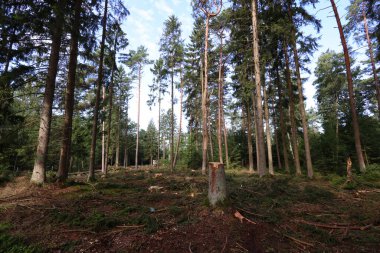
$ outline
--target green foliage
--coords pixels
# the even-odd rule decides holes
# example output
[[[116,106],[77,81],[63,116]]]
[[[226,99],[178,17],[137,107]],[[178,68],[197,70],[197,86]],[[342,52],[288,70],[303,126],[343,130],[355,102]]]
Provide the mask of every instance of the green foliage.
[[[6,224],[0,223],[0,253],[40,253],[45,252],[40,246],[30,245],[21,237],[8,234],[9,228],[10,230],[10,225]]]

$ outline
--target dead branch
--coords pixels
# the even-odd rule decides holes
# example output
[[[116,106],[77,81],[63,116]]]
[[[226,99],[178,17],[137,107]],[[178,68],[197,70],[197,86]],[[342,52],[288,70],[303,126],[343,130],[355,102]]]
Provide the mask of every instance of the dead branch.
[[[226,238],[223,248],[222,247],[221,253],[223,253],[226,247],[228,241],[228,237],[226,235]]]
[[[234,216],[235,217],[239,219],[242,224],[243,220],[245,220],[250,223],[253,224],[258,224],[253,221],[243,216],[239,211],[235,211]]]
[[[190,253],[193,253],[191,249],[191,243],[190,241],[189,246],[188,248]]]
[[[267,218],[269,217],[264,215],[253,213],[251,212],[242,208],[240,208],[236,207],[236,209],[237,209],[251,215],[259,217]]]
[[[363,226],[356,226],[344,225],[337,223],[331,224],[327,224],[315,222],[312,222],[304,220],[293,220],[297,223],[300,223],[314,226],[322,228],[331,229],[335,229],[354,230],[362,230],[360,231],[366,230],[372,227],[373,225],[374,224],[370,224]]]
[[[64,233],[79,232],[86,233],[97,234],[93,231],[87,230],[76,229],[72,229],[74,230],[62,230],[58,232]]]
[[[285,234],[282,235],[292,240],[298,244],[303,245],[301,246],[306,246],[304,245],[312,247],[314,246],[314,244],[307,242],[301,240]]]

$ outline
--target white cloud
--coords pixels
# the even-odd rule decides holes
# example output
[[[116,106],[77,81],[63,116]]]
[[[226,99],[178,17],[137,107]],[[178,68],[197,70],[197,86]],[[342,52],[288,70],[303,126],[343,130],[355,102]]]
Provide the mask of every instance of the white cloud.
[[[133,7],[131,7],[131,11],[132,15],[135,14],[140,17],[146,20],[147,21],[153,21],[154,19],[153,15],[153,11],[151,10],[146,10]]]
[[[170,15],[174,13],[174,11],[165,0],[156,0],[154,3],[156,8],[160,11],[164,12],[168,15]]]

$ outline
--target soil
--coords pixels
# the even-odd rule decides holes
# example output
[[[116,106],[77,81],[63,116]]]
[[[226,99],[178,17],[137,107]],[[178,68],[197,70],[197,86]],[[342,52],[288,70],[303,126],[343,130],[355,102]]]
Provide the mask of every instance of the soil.
[[[208,206],[207,199],[207,179],[198,172],[182,172],[172,173],[143,168],[137,171],[133,169],[121,170],[114,170],[105,178],[98,177],[98,181],[90,184],[85,182],[86,178],[84,174],[72,175],[68,183],[64,184],[51,183],[38,187],[29,184],[29,176],[19,177],[0,189],[0,224],[9,224],[8,234],[22,238],[22,245],[35,245],[43,252],[219,252],[380,252],[380,212],[380,193],[376,188],[357,191],[342,191],[334,189],[325,181],[305,182],[306,178],[292,183],[299,185],[293,191],[288,182],[270,178],[258,179],[255,175],[240,174],[228,175],[229,200],[215,208]],[[327,229],[303,224],[304,219],[317,224],[338,224],[346,229]],[[237,210],[245,218],[240,220],[233,216]],[[354,230],[349,227],[355,226],[363,226],[363,230]],[[8,250],[0,248],[0,253]]]

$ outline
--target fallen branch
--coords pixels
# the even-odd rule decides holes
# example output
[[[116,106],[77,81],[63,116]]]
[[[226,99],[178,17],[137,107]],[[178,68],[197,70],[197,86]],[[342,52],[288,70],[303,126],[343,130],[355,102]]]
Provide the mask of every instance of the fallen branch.
[[[301,223],[304,224],[311,225],[322,228],[331,229],[335,229],[354,230],[362,230],[360,231],[366,230],[372,227],[374,225],[372,224],[371,224],[363,226],[354,226],[340,225],[339,223],[331,224],[327,224],[315,222],[312,222],[304,220],[293,220],[297,223]]]
[[[125,229],[130,228],[137,228],[144,227],[144,225],[122,225],[120,226],[115,226],[118,228],[127,228]]]
[[[226,235],[226,238],[223,248],[222,247],[221,253],[223,253],[226,247],[228,241],[228,237]]]
[[[307,242],[301,240],[288,235],[283,234],[283,237],[284,235],[287,239],[288,238],[301,245],[304,246],[306,245],[307,246],[313,247],[314,245],[314,244]]]
[[[243,220],[245,220],[250,223],[252,224],[256,224],[257,223],[243,216],[239,211],[235,211],[234,216],[235,217],[239,219],[242,224]]]
[[[72,230],[64,230],[58,231],[64,233],[79,232],[86,233],[97,234],[93,231],[87,230],[74,229]]]
[[[237,209],[251,215],[264,218],[268,218],[268,216],[263,215],[250,212],[250,211],[240,208],[236,207],[236,209]]]
[[[191,243],[190,241],[189,246],[188,248],[190,253],[193,253],[191,249]]]

